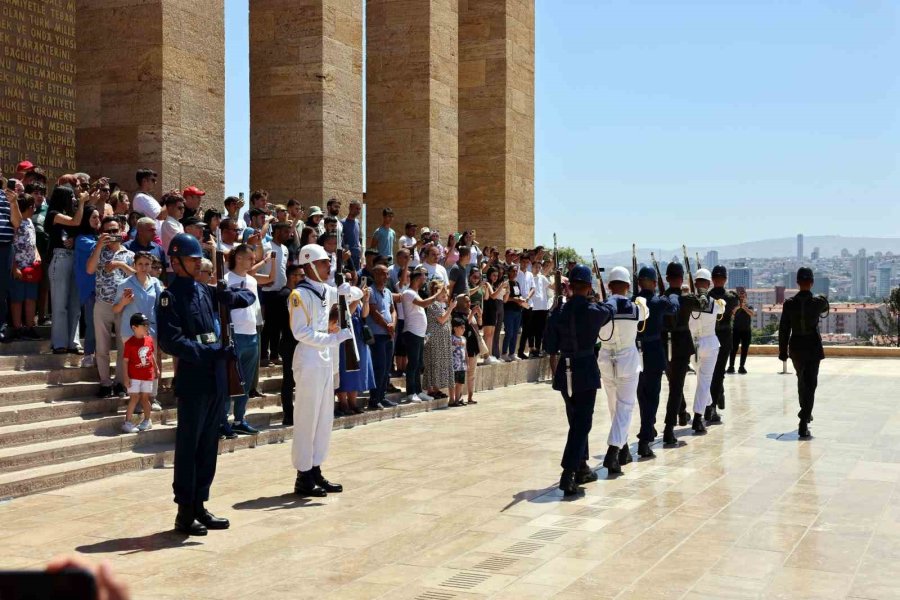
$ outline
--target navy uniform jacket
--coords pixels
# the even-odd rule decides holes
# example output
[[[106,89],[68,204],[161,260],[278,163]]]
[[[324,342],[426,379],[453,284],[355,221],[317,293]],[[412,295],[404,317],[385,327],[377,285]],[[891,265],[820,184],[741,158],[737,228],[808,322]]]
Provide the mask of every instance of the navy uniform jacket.
[[[664,330],[666,334],[664,341],[666,345],[671,338],[671,358],[687,358],[695,353],[694,343],[689,328],[689,323],[693,313],[697,313],[707,309],[707,302],[706,298],[691,294],[683,294],[682,290],[670,287],[664,292],[667,297],[674,295],[678,296],[679,306],[676,314],[667,314],[664,318]]]
[[[821,360],[825,358],[820,334],[818,328],[818,322],[821,315],[827,314],[830,308],[827,298],[821,295],[814,296],[810,291],[800,291],[794,296],[785,300],[779,327],[779,356],[781,360],[786,360],[789,355],[800,360]]]
[[[582,296],[573,296],[558,310],[554,310],[549,317],[544,339],[545,349],[548,353],[560,353],[560,357],[553,380],[553,389],[564,392],[567,386],[566,369],[570,365],[572,376],[572,388],[570,394],[600,389],[600,372],[594,353],[594,349],[601,327],[613,318],[616,312],[616,306],[611,303],[595,303]]]
[[[709,290],[708,294],[711,299],[724,299],[726,303],[725,310],[721,320],[716,321],[716,333],[720,341],[727,340],[729,346],[732,342],[733,328],[733,315],[740,303],[740,299],[735,292],[728,291],[723,287],[714,287]]]
[[[664,295],[655,295],[651,290],[641,290],[638,296],[646,298],[649,311],[649,315],[643,332],[638,332],[637,338],[643,354],[643,365],[645,370],[656,370],[663,371],[666,367],[666,350],[662,338],[664,317],[677,315],[679,307],[679,298],[675,294],[671,298]]]
[[[160,294],[156,305],[159,345],[163,352],[179,359],[174,384],[175,397],[186,398],[196,395],[207,395],[215,391],[214,384],[222,391],[226,383],[225,362],[226,351],[219,342],[203,344],[197,337],[206,334],[215,334],[215,340],[220,338],[220,328],[218,316],[218,303],[222,302],[232,309],[244,308],[253,304],[257,297],[249,290],[228,288],[214,293],[214,289],[187,277],[176,277],[170,286]]]

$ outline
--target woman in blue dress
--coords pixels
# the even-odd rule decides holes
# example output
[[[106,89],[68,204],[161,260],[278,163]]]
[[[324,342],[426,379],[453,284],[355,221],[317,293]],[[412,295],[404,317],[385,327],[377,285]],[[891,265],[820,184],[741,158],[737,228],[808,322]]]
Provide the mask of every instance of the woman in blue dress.
[[[367,392],[375,387],[374,373],[369,348],[363,337],[363,325],[369,313],[369,288],[365,287],[361,292],[358,288],[354,288],[354,293],[347,299],[358,298],[351,302],[349,307],[357,350],[359,355],[359,371],[346,371],[343,351],[339,351],[339,375],[340,381],[337,393],[339,404],[335,412],[337,416],[348,416],[365,412],[357,406],[357,396],[359,392]],[[345,281],[354,286],[358,285],[356,274],[353,270],[344,273]]]

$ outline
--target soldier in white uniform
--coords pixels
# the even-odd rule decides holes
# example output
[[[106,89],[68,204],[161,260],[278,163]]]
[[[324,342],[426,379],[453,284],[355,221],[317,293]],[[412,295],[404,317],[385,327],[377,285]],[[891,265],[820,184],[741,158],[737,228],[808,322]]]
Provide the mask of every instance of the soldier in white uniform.
[[[351,329],[345,329],[329,334],[329,313],[338,300],[338,293],[349,295],[351,286],[343,284],[339,290],[322,282],[329,277],[330,259],[324,248],[316,244],[309,244],[300,249],[299,262],[305,273],[305,279],[289,296],[288,305],[291,331],[298,343],[293,356],[293,370],[295,382],[294,419],[292,458],[294,468],[298,471],[294,492],[299,495],[320,497],[342,491],[342,486],[330,482],[322,475],[320,467],[327,454],[333,422],[334,380],[339,344],[353,337]]]
[[[615,307],[615,317],[601,328],[599,335],[601,346],[598,360],[603,387],[606,391],[611,419],[611,426],[608,438],[608,450],[603,462],[609,473],[621,473],[621,465],[630,463],[632,459],[627,443],[627,435],[637,397],[637,387],[642,366],[636,340],[639,323],[646,320],[649,314],[645,298],[638,297],[633,301],[627,296],[632,276],[625,267],[616,267],[611,270],[608,283],[610,294],[607,303]]]
[[[716,332],[716,322],[725,311],[725,301],[721,299],[712,299],[708,295],[711,279],[710,270],[701,268],[696,273],[695,278],[697,295],[704,307],[699,314],[693,313],[689,322],[689,327],[696,351],[696,386],[693,409],[694,415],[692,426],[695,435],[705,434],[706,430],[703,420],[703,415],[707,406],[712,404],[710,388],[720,345]]]

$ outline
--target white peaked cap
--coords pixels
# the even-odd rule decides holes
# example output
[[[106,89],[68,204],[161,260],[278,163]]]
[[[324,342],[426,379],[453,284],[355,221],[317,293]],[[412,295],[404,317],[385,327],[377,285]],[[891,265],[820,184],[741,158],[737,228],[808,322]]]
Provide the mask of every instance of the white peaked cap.
[[[299,265],[311,264],[313,262],[320,260],[330,260],[329,256],[322,246],[315,244],[308,244],[301,248],[299,256]]]
[[[695,279],[702,279],[706,280],[711,281],[711,273],[708,269],[702,268],[698,269],[695,275]]]
[[[612,269],[609,276],[608,281],[611,282],[620,282],[631,283],[631,277],[628,269],[622,266],[617,266]]]

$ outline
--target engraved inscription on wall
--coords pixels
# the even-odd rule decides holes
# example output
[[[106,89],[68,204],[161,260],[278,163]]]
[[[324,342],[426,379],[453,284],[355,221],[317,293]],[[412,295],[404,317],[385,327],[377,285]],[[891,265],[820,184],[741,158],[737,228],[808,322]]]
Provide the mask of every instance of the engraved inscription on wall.
[[[5,176],[12,177],[16,163],[26,159],[46,169],[52,178],[75,170],[75,49],[76,43],[75,0],[0,0],[0,163]]]

